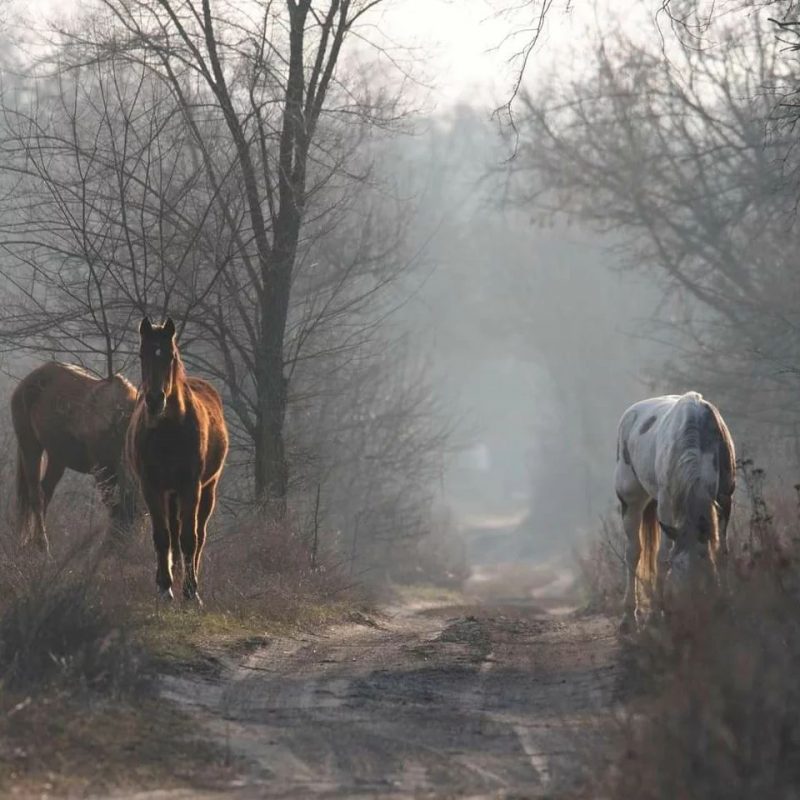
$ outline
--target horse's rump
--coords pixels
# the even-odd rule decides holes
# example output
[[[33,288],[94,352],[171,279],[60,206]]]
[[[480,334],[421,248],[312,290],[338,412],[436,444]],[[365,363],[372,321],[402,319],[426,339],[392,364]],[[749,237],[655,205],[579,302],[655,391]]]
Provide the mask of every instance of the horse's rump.
[[[78,367],[50,361],[34,370],[19,383],[11,398],[12,419],[20,446],[36,444],[67,468],[84,473],[93,471],[99,466],[113,467],[120,461],[125,430],[132,411],[136,395],[134,387],[118,374],[110,379],[96,378]]]

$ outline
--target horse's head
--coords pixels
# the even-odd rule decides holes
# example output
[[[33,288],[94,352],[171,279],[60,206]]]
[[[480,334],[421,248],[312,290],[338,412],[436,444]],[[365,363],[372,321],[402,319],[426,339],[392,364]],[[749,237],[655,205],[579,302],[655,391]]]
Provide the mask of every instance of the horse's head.
[[[139,327],[140,339],[140,352],[142,376],[142,391],[148,418],[155,421],[164,415],[167,405],[167,399],[173,392],[175,380],[175,368],[178,362],[178,354],[175,339],[175,325],[170,317],[162,325],[153,325],[148,317],[144,317]]]
[[[690,504],[685,517],[678,526],[672,527],[662,524],[662,529],[673,541],[668,576],[670,589],[680,593],[687,589],[703,591],[713,585],[716,578],[715,560],[718,543],[718,520],[716,503],[712,500],[695,505]]]

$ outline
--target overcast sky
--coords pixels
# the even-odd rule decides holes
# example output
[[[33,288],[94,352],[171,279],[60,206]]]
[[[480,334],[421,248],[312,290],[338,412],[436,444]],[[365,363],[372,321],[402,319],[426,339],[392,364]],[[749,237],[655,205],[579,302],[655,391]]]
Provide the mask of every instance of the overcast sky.
[[[466,102],[488,106],[497,105],[507,98],[516,73],[517,63],[513,57],[529,38],[523,32],[534,24],[539,5],[525,0],[387,0],[369,15],[363,35],[380,43],[382,47],[394,47],[399,60],[414,60],[414,76],[429,89],[426,103],[433,110],[441,110],[455,103]],[[534,81],[550,74],[554,68],[563,76],[576,67],[589,41],[586,31],[596,26],[607,28],[619,25],[638,31],[652,30],[652,10],[658,3],[644,0],[554,0],[543,34],[529,65],[528,80]],[[12,8],[27,11],[35,22],[45,20],[53,13],[67,13],[80,5],[80,0],[11,0]]]
[[[513,85],[518,63],[513,57],[530,38],[524,31],[533,25],[539,6],[522,0],[389,0],[374,17],[375,24],[395,42],[416,47],[428,78],[435,88],[435,102],[447,105],[456,102],[501,103]],[[542,35],[529,64],[527,78],[530,83],[557,69],[564,74],[574,68],[588,45],[587,32],[596,28],[607,30],[618,26],[647,35],[648,30],[654,32],[652,9],[660,5],[654,0],[554,0]]]

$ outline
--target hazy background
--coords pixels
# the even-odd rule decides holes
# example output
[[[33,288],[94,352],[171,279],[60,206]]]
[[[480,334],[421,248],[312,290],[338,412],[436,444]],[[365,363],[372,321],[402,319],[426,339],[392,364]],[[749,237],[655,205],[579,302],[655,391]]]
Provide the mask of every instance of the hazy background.
[[[370,178],[346,221],[308,241],[307,265],[295,285],[298,299],[314,289],[313,268],[330,261],[330,269],[367,227],[374,247],[388,246],[380,264],[392,276],[358,324],[378,333],[357,357],[325,356],[308,368],[299,360],[288,418],[299,505],[306,508],[316,492],[329,499],[330,535],[342,543],[373,530],[376,550],[363,557],[381,562],[396,526],[381,526],[389,500],[359,477],[355,464],[382,463],[391,477],[374,479],[393,488],[392,513],[425,507],[421,517],[447,518],[457,533],[494,526],[514,535],[509,556],[547,557],[568,551],[613,509],[612,479],[617,421],[626,407],[649,393],[701,389],[726,409],[730,382],[711,380],[706,367],[723,357],[708,343],[717,318],[671,266],[641,204],[623,208],[625,200],[657,189],[663,175],[648,173],[624,125],[626,109],[603,99],[614,79],[626,84],[631,109],[638,109],[636,74],[650,65],[652,81],[695,81],[688,61],[670,60],[679,50],[673,31],[650,2],[577,2],[552,6],[508,116],[501,108],[511,100],[522,65],[517,55],[531,38],[533,7],[494,0],[400,0],[383,4],[362,26],[340,69],[355,80],[400,93],[399,124],[368,133],[360,158],[370,160]],[[9,3],[3,24],[13,61],[5,86],[49,48],[42,38],[51,17],[68,27],[85,8],[72,2]],[[773,415],[745,427],[759,401],[751,391],[729,414],[753,453],[774,434],[782,449],[775,468],[783,476],[793,472],[796,422]],[[717,332],[711,335],[753,364],[761,363],[765,345]],[[424,459],[398,467],[392,447],[412,427]],[[2,364],[12,383],[37,356],[8,345]],[[346,427],[341,423],[355,403],[347,392],[361,380],[377,391]],[[741,219],[726,210],[712,223],[720,242]],[[708,242],[677,259],[681,266],[693,258],[713,271]],[[230,487],[249,469],[245,433],[240,458],[233,457]],[[417,394],[403,408],[403,422],[393,434],[391,400]],[[355,447],[352,430],[377,419],[384,426]],[[663,131],[654,112],[641,137],[680,136],[680,130]],[[119,369],[137,379],[134,350],[120,349]],[[727,75],[732,84],[749,74],[743,49]],[[748,130],[766,132],[768,119],[740,94],[753,113]],[[763,30],[760,46],[778,63],[774,35]],[[723,114],[709,78],[698,94]],[[601,161],[615,143],[631,163]],[[770,102],[759,91],[759,77],[747,85],[765,110]],[[604,134],[612,144],[595,153],[588,144]],[[786,373],[778,364],[761,375],[766,382]],[[620,179],[609,189],[591,170]],[[432,527],[413,516],[415,536]],[[794,225],[785,219],[781,229],[791,241]],[[699,151],[686,179],[703,164]],[[298,300],[297,315],[313,304]],[[764,146],[752,136],[753,153]],[[771,192],[783,180],[777,170]]]

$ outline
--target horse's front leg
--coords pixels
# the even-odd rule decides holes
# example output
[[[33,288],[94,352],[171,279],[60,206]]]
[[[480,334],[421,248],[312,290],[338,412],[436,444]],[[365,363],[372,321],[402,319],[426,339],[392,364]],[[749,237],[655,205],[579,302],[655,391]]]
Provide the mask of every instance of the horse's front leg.
[[[180,545],[183,556],[184,569],[183,592],[184,598],[188,600],[194,600],[200,603],[200,599],[197,590],[198,582],[195,561],[195,556],[198,544],[198,513],[200,502],[200,482],[198,481],[180,493],[180,518],[181,524]]]
[[[157,560],[156,585],[162,600],[173,600],[172,586],[173,580],[170,547],[170,535],[166,492],[149,489],[145,491],[145,502],[151,516],[153,538]]]
[[[732,499],[731,495],[720,495],[717,500],[719,508],[718,517],[718,547],[716,558],[717,574],[723,594],[727,594],[729,590],[729,572],[728,557],[729,551],[727,533],[729,523],[732,509]]]
[[[670,565],[670,559],[673,546],[673,542],[662,530],[660,538],[659,548],[657,558],[657,569],[655,581],[654,611],[663,616],[667,613],[666,580]]]

